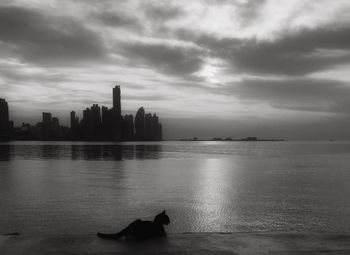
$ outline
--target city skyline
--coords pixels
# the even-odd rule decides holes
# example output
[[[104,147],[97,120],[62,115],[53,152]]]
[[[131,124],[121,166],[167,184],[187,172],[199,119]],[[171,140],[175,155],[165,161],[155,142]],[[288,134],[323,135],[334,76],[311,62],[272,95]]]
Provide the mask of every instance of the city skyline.
[[[66,113],[72,109],[78,110],[94,103],[112,107],[109,88],[115,81],[123,85],[123,106],[125,113],[132,114],[137,105],[147,105],[147,110],[161,115],[165,126],[164,135],[167,139],[198,137],[240,137],[253,136],[273,138],[298,139],[350,139],[350,109],[348,97],[350,93],[350,69],[349,1],[284,0],[182,1],[109,1],[43,1],[5,0],[0,3],[0,97],[5,98],[10,105],[10,114],[16,125],[23,121],[33,123],[42,117],[36,112],[50,111],[66,126],[70,121]]]
[[[113,104],[111,108],[94,104],[90,107],[85,108],[81,117],[78,116],[75,111],[70,111],[70,127],[60,125],[60,120],[50,112],[42,112],[42,121],[34,124],[22,122],[21,125],[15,126],[10,116],[8,104],[5,99],[0,98],[0,141],[13,140],[42,140],[47,141],[60,140],[83,141],[160,141],[163,139],[162,130],[162,126],[156,113],[146,113],[142,105],[135,114],[135,121],[132,114],[127,114],[123,115],[121,100],[121,90],[120,85],[116,85],[112,90]]]

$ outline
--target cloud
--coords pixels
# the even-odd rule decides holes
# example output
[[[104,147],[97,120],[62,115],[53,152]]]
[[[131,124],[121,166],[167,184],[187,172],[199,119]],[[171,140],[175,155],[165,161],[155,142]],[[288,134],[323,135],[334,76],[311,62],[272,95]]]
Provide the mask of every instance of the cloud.
[[[141,8],[145,13],[147,17],[147,18],[157,22],[164,22],[170,20],[181,18],[181,16],[185,15],[185,13],[183,9],[177,6],[172,5],[167,2],[167,3],[158,2],[157,4],[142,3]]]
[[[206,53],[198,49],[189,47],[172,45],[147,43],[141,42],[133,42],[135,43],[124,44],[122,47],[122,53],[127,59],[128,57],[131,65],[140,65],[148,67],[154,68],[158,71],[177,76],[184,76],[189,75],[199,70],[203,63],[203,58]]]
[[[180,30],[176,33],[179,38],[194,41],[203,48],[207,48],[212,56],[224,59],[231,65],[231,71],[257,75],[280,75],[301,76],[324,70],[331,67],[342,64],[349,63],[350,59],[350,28],[346,27],[332,28],[328,27],[317,29],[303,29],[296,33],[282,35],[279,39],[270,41],[253,39],[247,39],[227,38],[219,39],[208,35],[194,36],[186,30]]]
[[[18,84],[31,82],[38,83],[53,84],[70,80],[70,78],[64,73],[46,69],[41,67],[25,64],[5,58],[0,63],[0,68],[1,78],[7,82],[5,83]]]
[[[78,22],[68,17],[61,16],[47,15],[34,9],[9,6],[0,6],[0,42],[3,42],[2,47],[12,52],[12,55],[27,60],[25,61],[54,65],[67,64],[81,61],[94,60],[103,56],[106,54],[102,39],[94,32],[86,28]]]
[[[242,1],[244,2],[236,1],[235,4],[238,8],[237,11],[240,17],[240,21],[239,21],[241,26],[246,26],[251,25],[252,22],[255,22],[261,13],[261,10],[263,6],[266,2],[266,0],[250,0],[246,1]]]
[[[140,32],[143,28],[142,24],[139,19],[136,15],[131,16],[131,15],[118,11],[102,11],[104,12],[99,12],[95,13],[95,15],[96,19],[100,21],[105,25],[112,27],[118,28],[122,28],[134,30]]]

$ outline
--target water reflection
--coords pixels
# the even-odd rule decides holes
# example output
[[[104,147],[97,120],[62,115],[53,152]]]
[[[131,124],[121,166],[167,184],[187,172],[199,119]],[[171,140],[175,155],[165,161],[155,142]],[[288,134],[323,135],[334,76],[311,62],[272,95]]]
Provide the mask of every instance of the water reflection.
[[[11,156],[17,159],[44,159],[48,160],[53,159],[80,160],[113,160],[117,161],[139,159],[158,159],[162,158],[162,145],[158,144],[54,144],[16,145],[7,144],[5,145],[0,145],[0,161],[11,160]]]
[[[201,166],[198,175],[199,182],[194,194],[197,211],[195,219],[194,218],[195,224],[194,229],[197,229],[196,225],[199,226],[206,231],[219,231],[225,228],[227,222],[236,218],[236,214],[230,209],[230,205],[234,204],[236,194],[235,189],[236,184],[235,180],[236,166],[234,165],[234,161],[221,159],[207,158],[201,162]]]
[[[61,157],[60,155],[61,149],[59,145],[42,145],[37,149],[41,150],[41,157],[45,159],[60,159]]]
[[[0,161],[9,161],[11,159],[10,146],[11,145],[3,144],[5,145],[0,145]]]
[[[168,228],[169,232],[232,231],[255,231],[350,232],[350,204],[347,196],[350,192],[349,187],[350,143],[329,143],[329,147],[318,142],[302,143],[289,142],[283,143],[212,143],[191,142],[127,143],[104,143],[60,142],[55,144],[47,142],[0,143],[0,229],[4,232],[12,232],[50,234],[82,234],[93,233],[100,229],[110,232],[123,227],[135,218],[152,216],[160,210],[167,209],[172,220]]]
[[[145,159],[159,159],[162,150],[161,145],[71,145],[71,159],[74,160],[122,160]]]

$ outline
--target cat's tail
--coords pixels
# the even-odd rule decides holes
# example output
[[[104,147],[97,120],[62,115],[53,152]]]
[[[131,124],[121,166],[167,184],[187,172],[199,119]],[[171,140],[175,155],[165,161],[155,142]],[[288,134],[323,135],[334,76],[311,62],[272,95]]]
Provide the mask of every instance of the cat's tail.
[[[99,233],[98,231],[97,236],[101,238],[117,239],[118,239],[124,236],[125,232],[125,229],[117,233],[113,234],[109,234]]]

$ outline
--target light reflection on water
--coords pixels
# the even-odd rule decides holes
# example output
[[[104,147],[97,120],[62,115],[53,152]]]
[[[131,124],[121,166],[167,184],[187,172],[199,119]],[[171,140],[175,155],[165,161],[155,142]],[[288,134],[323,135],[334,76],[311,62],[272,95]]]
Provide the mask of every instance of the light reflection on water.
[[[203,231],[220,231],[224,229],[229,219],[234,223],[235,210],[230,210],[229,207],[230,203],[235,204],[235,193],[234,189],[235,185],[235,180],[234,176],[236,172],[233,161],[230,166],[227,165],[227,161],[221,159],[211,158],[207,158],[202,161],[198,169],[198,181],[199,179],[198,187],[195,192],[195,201],[197,202],[196,207],[197,211],[194,215],[193,224],[194,226],[199,225],[203,226]]]
[[[171,232],[200,231],[350,231],[350,203],[348,198],[350,175],[350,142],[297,142],[267,143],[213,142],[170,142],[148,143],[96,143],[92,144],[63,142],[59,143],[20,142],[0,145],[0,232],[45,233],[93,233],[99,230],[114,231],[136,218],[152,219],[157,212],[166,209],[172,222],[167,229]]]

